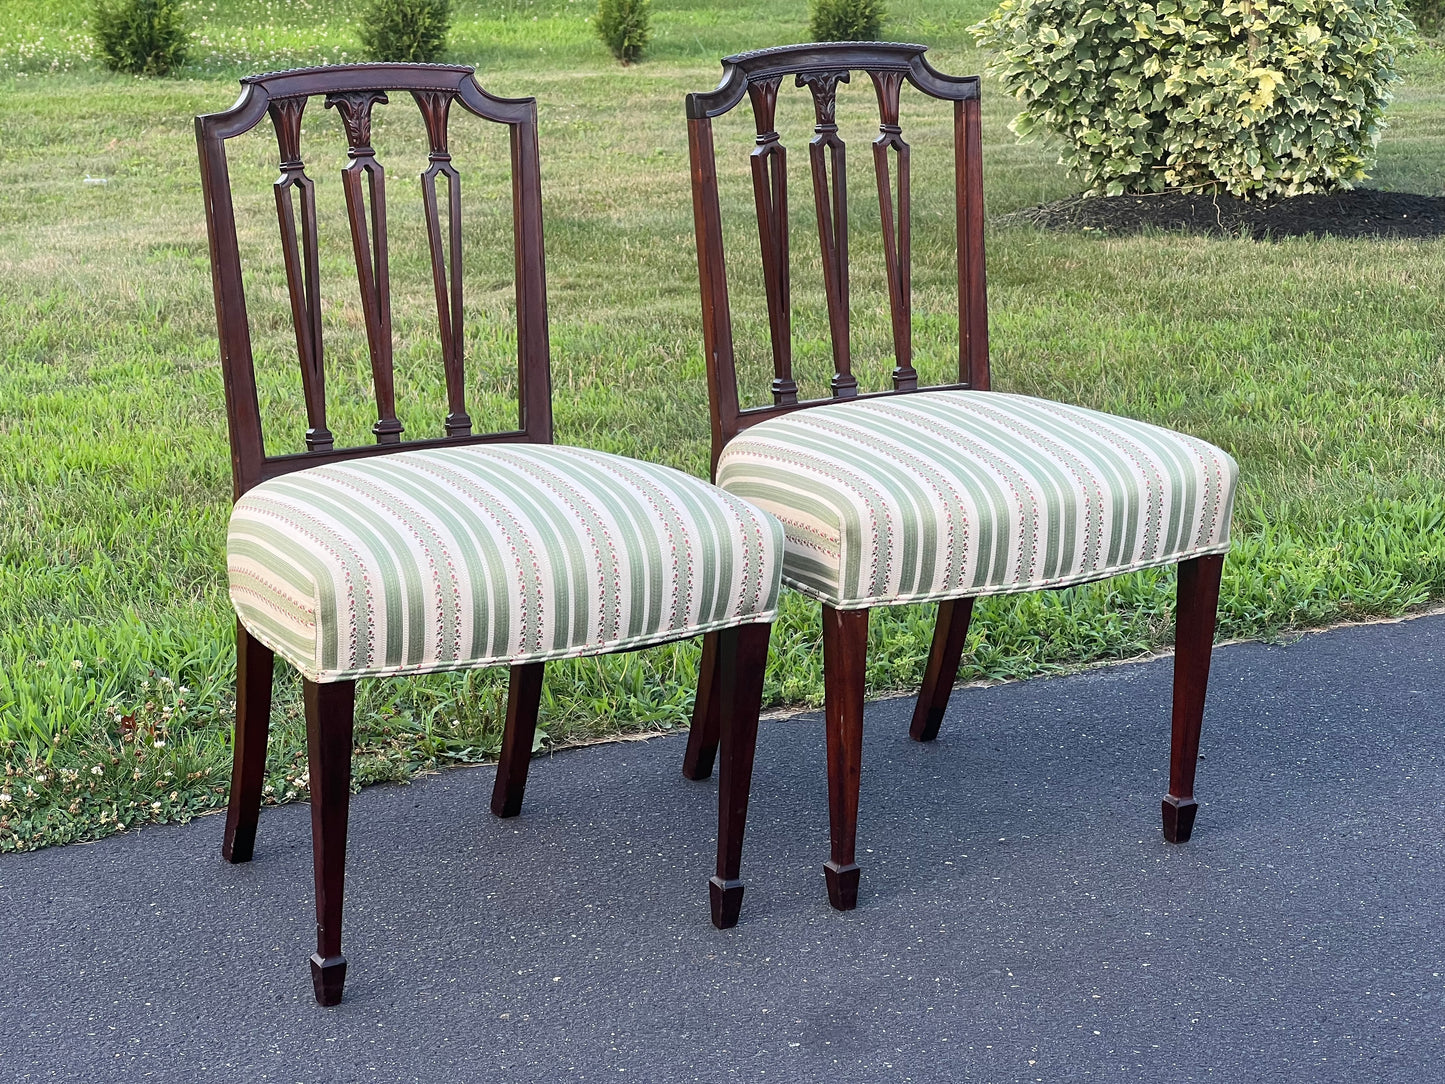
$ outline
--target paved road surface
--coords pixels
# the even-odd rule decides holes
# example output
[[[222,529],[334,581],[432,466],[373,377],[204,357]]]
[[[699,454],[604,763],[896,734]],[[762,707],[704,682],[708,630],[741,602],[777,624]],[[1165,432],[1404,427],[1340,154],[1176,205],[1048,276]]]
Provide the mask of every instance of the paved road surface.
[[[408,787],[372,787],[354,800],[345,949],[352,962],[345,1003],[330,1011],[313,1005],[305,960],[313,945],[308,813],[303,805],[265,811],[254,863],[231,869],[218,859],[219,818],[0,860],[0,1080],[329,1082],[618,1081],[1445,1081],[1445,846],[1441,823],[1445,616],[1315,634],[1292,646],[1236,645],[1217,652],[1199,779],[1200,815],[1193,842],[1171,848],[1158,835],[1158,801],[1166,788],[1168,660],[958,693],[935,746],[907,740],[908,700],[868,708],[860,833],[861,907],[847,916],[828,910],[821,873],[827,822],[819,715],[764,722],[744,870],[749,886],[740,927],[720,934],[706,920],[715,788],[681,779],[682,738],[585,748],[538,760],[522,818],[503,824],[487,813],[491,769],[455,770]]]

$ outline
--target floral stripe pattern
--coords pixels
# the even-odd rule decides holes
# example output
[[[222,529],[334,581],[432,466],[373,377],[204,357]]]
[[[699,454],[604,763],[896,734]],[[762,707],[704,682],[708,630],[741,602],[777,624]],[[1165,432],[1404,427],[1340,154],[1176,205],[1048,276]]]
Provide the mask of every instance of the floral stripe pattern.
[[[717,467],[717,484],[781,519],[786,535],[783,583],[841,609],[1020,591],[1070,584],[1227,550],[1238,468],[1231,456],[1206,442],[1145,423],[1026,396],[994,392],[950,391],[890,396],[804,409],[748,427],[724,449]]]
[[[670,468],[576,448],[521,444],[403,452],[298,471],[259,484],[236,502],[227,536],[231,601],[246,629],[312,680],[320,682],[518,663],[630,649],[740,624],[771,621],[776,613],[784,545],[783,528],[774,518],[732,495]]]

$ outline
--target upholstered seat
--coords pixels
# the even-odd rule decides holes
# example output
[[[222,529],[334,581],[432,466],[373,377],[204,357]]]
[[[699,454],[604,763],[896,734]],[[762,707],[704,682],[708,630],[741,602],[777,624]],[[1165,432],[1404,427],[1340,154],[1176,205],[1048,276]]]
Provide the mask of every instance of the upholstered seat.
[[[514,444],[409,451],[298,471],[258,484],[235,503],[227,545],[231,597],[241,620],[254,636],[316,682],[520,663],[623,650],[775,617],[782,529],[768,514],[677,470],[572,447]]]
[[[1141,422],[1025,396],[995,392],[936,391],[831,404],[770,419],[743,431],[724,448],[717,466],[718,485],[781,518],[787,536],[783,582],[841,610],[1054,587],[1228,550],[1230,516],[1238,469],[1229,455],[1203,441]]]

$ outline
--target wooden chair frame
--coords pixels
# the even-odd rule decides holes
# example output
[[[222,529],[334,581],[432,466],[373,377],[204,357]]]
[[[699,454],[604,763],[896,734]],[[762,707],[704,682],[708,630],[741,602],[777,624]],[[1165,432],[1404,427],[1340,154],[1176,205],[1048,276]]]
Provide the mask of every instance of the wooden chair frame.
[[[990,389],[984,248],[980,78],[947,76],[929,65],[922,45],[886,43],[823,43],[769,49],[723,58],[723,78],[715,90],[686,97],[714,470],[726,444],[751,425],[794,411],[850,399],[954,389]],[[954,383],[919,389],[911,343],[910,149],[900,126],[900,93],[905,82],[929,97],[953,102],[959,339],[958,378]],[[882,226],[895,360],[891,390],[861,393],[852,372],[850,345],[846,149],[835,120],[837,88],[860,69],[870,76],[879,105],[879,135],[871,144]],[[750,158],[774,371],[771,405],[745,408],[739,398],[712,121],[750,99],[757,141]],[[830,399],[801,401],[793,378],[786,151],[774,121],[778,93],[787,78],[811,92],[817,122],[808,148],[834,365]],[[825,870],[831,903],[840,910],[855,907],[859,874],[855,852],[869,611],[823,606],[828,768],[832,854]],[[1180,563],[1170,782],[1162,807],[1164,835],[1173,843],[1189,839],[1196,811],[1193,786],[1223,557],[1209,554]],[[972,612],[972,597],[942,601],[909,736],[922,742],[935,739],[954,686]],[[715,678],[716,641],[704,643],[703,683],[684,770],[690,777],[706,776],[717,732],[704,691]]]
[[[318,465],[403,451],[491,443],[552,443],[552,419],[536,99],[493,97],[478,84],[470,66],[362,64],[277,72],[244,78],[240,98],[229,110],[195,118],[232,455],[235,500],[266,479]],[[460,180],[448,147],[448,118],[452,105],[509,128],[518,344],[519,417],[516,430],[474,434],[465,401]],[[373,109],[391,94],[409,94],[421,112],[431,148],[421,180],[447,398],[443,437],[405,441],[394,398],[385,173],[370,142]],[[278,141],[280,172],[274,190],[308,423],[305,452],[268,456],[264,443],[225,142],[252,130],[269,115]],[[337,449],[327,424],[315,190],[301,154],[301,118],[314,95],[339,112],[350,150],[342,178],[378,409],[374,445]],[[326,1006],[339,1002],[347,969],[340,938],[356,682],[304,681],[307,724],[318,934],[311,966],[317,1000]],[[721,928],[736,923],[743,893],[739,865],[770,624],[747,624],[716,633],[711,664],[728,675],[713,710],[723,725],[718,862],[710,887],[713,922]],[[229,862],[252,858],[264,780],[274,666],[274,653],[237,623],[237,714],[232,781],[222,851]],[[497,816],[515,817],[521,808],[542,689],[544,663],[532,662],[511,667],[503,746],[490,807]]]

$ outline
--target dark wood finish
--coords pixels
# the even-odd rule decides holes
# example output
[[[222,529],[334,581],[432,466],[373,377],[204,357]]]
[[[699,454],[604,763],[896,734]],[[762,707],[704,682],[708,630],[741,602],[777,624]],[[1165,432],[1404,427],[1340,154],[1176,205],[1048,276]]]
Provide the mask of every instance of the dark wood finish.
[[[846,144],[839,135],[836,120],[836,96],[838,84],[851,81],[849,71],[800,72],[796,77],[796,86],[807,86],[812,93],[815,110],[815,133],[809,148],[831,341],[835,362],[831,388],[834,398],[849,398],[857,395],[857,382],[852,373],[849,310],[849,281],[846,161]]]
[[[234,496],[239,497],[259,482],[297,469],[402,450],[498,442],[551,442],[552,425],[535,99],[499,99],[480,88],[470,67],[370,64],[271,73],[242,79],[242,96],[229,111],[197,117],[196,124],[232,455]],[[517,430],[473,435],[464,395],[460,174],[449,156],[448,123],[454,102],[472,114],[509,127],[518,333],[519,417]],[[421,113],[430,145],[428,167],[421,177],[448,403],[441,437],[405,441],[395,404],[385,180],[371,137],[374,110],[389,103],[392,91],[410,96]],[[293,325],[307,413],[306,453],[267,456],[262,432],[226,145],[270,117],[276,135],[280,173],[274,188]],[[341,177],[366,330],[377,409],[376,445],[337,449],[327,424],[315,182],[305,172],[300,123],[309,99],[318,96],[341,117],[350,155]],[[352,684],[306,685],[318,923],[318,953],[311,959],[316,996],[324,1005],[339,1001],[346,968],[340,941],[353,693]],[[222,853],[233,862],[251,858],[264,773],[272,654],[242,630],[238,632],[238,717],[232,789]],[[500,776],[503,809],[521,802],[542,671],[539,664],[514,675],[508,732],[510,755]],[[443,228],[438,185],[446,182],[446,222]]]
[[[826,605],[822,606],[827,757],[831,846],[831,856],[824,869],[830,903],[837,910],[851,910],[856,906],[859,876],[855,847],[861,764],[869,610],[838,610]]]
[[[990,389],[988,342],[979,78],[944,76],[929,65],[919,44],[824,43],[763,50],[724,58],[722,81],[714,91],[688,95],[686,105],[714,464],[729,441],[752,424],[833,401],[774,397],[771,405],[746,407],[739,398],[712,120],[751,97],[760,133],[765,109],[770,141],[782,142],[773,125],[778,87],[789,76],[812,93],[816,122],[809,149],[834,363],[833,399],[948,389]],[[953,102],[954,185],[958,286],[959,358],[957,382],[920,390],[911,352],[911,149],[902,136],[901,92],[905,82],[929,97]],[[877,95],[881,132],[873,144],[874,169],[881,216],[895,360],[891,389],[859,393],[853,375],[848,323],[849,304],[845,149],[835,123],[837,90],[855,70],[867,72]],[[855,905],[859,870],[854,860],[868,614],[823,607],[832,858],[825,868],[832,905],[844,910]],[[1170,791],[1163,804],[1164,831],[1171,841],[1187,840],[1194,820],[1193,782],[1222,559],[1208,556],[1181,564]],[[909,734],[920,742],[935,739],[952,690],[972,613],[972,598],[941,603],[924,681]],[[764,243],[764,281],[770,313],[791,302],[768,263],[770,247]],[[709,739],[705,730],[695,737],[699,751],[690,763],[700,763]],[[774,213],[766,223],[770,236],[787,229]],[[777,343],[778,323],[774,322],[774,360],[792,353]],[[786,182],[770,177],[775,190]]]
[[[503,740],[491,802],[492,812],[499,817],[510,818],[520,814],[530,763],[543,684],[545,664],[538,662],[511,667],[509,678],[508,701]]]
[[[350,159],[341,172],[371,361],[379,420],[372,427],[379,444],[398,443],[403,429],[395,411],[393,350],[385,201],[385,173],[371,146],[372,109],[377,104],[389,104],[385,92],[369,90],[327,94],[325,101],[327,108],[336,108],[342,119],[348,140]]]
[[[243,79],[241,97],[230,110],[195,118],[232,456],[233,494],[238,498],[262,481],[296,470],[368,456],[487,443],[552,442],[552,417],[536,102],[531,98],[503,99],[484,92],[467,66],[362,64],[263,74]],[[451,157],[448,128],[456,103],[473,115],[508,126],[510,137],[519,409],[517,430],[475,434],[465,398],[461,176]],[[443,435],[406,440],[395,402],[385,174],[370,135],[376,108],[390,105],[392,96],[410,97],[420,111],[429,143],[428,163],[420,178],[447,398]],[[269,118],[276,134],[280,169],[274,192],[307,416],[306,452],[268,456],[263,437],[226,144]],[[305,170],[301,121],[309,98],[320,96],[340,116],[350,155],[341,175],[377,405],[376,444],[338,449],[327,425],[316,186]],[[354,702],[354,683],[304,684],[310,760],[318,945],[311,962],[316,999],[329,1006],[341,999],[347,964],[340,947]],[[738,872],[761,684],[770,626],[749,626],[741,632],[708,637],[728,640],[726,685],[709,680],[700,699],[712,729],[706,776],[720,739],[724,764],[714,920],[734,923],[742,896]],[[264,773],[273,655],[241,629],[238,633],[238,718],[232,788],[223,852],[233,862],[251,858]],[[503,750],[492,805],[500,816],[515,816],[522,804],[545,668],[538,662],[512,668]],[[767,221],[786,224],[785,203],[775,213],[770,202],[784,177],[782,164],[765,169]],[[786,269],[786,229],[777,266]]]
[[[1178,571],[1176,634],[1169,791],[1162,803],[1163,832],[1168,842],[1185,843],[1191,836],[1198,804],[1194,799],[1194,782],[1216,621],[1218,597],[1224,559],[1223,555],[1209,555],[1181,562]]]
[[[271,73],[242,79],[242,95],[232,109],[195,118],[232,450],[234,496],[239,496],[266,478],[355,456],[460,444],[508,441],[551,442],[552,432],[536,108],[533,98],[505,99],[490,95],[476,82],[471,67],[446,65],[359,64]],[[460,178],[448,151],[447,129],[453,103],[479,117],[506,125],[510,131],[518,335],[519,417],[517,430],[475,435],[465,408],[462,306]],[[442,437],[404,440],[394,394],[384,169],[370,141],[374,109],[388,105],[390,92],[404,92],[418,105],[432,149],[422,183],[448,402]],[[227,141],[249,131],[269,116],[276,131],[281,173],[274,187],[308,421],[306,453],[267,456],[261,423],[226,146]],[[377,411],[375,445],[336,450],[326,420],[314,182],[305,174],[300,119],[309,98],[319,96],[340,115],[351,155],[341,174],[370,354]],[[446,180],[447,223],[440,223],[439,178]]]
[[[715,151],[710,119],[689,115],[688,128],[695,226],[702,304],[704,352],[709,392],[709,409],[713,439],[711,461],[714,471],[722,446],[737,432],[742,411],[739,404],[730,310],[727,291]]]
[[[981,120],[979,99],[975,97],[955,103],[955,180],[958,251],[960,349],[959,378],[976,390],[990,390],[984,241]]]
[[[720,737],[720,707],[721,703],[720,672],[718,665],[721,633],[713,632],[704,635],[699,670],[699,679],[683,766],[683,776],[689,780],[700,781],[710,778]]]
[[[264,783],[273,682],[274,656],[272,651],[249,634],[238,621],[236,629],[237,667],[236,721],[233,742],[233,767],[222,849],[223,858],[234,864],[252,859]]]
[[[323,1005],[336,1005],[341,999],[347,964],[341,952],[341,930],[352,756],[355,682],[318,684],[304,680],[303,689],[306,719],[317,925],[317,952],[310,958],[316,1000]]]
[[[689,138],[706,357],[710,389],[713,465],[729,440],[748,426],[789,411],[847,398],[918,390],[911,350],[911,232],[910,149],[900,127],[900,93],[905,82],[929,96],[956,103],[955,145],[960,275],[967,274],[960,300],[960,379],[944,388],[987,388],[987,339],[983,284],[982,191],[977,116],[979,78],[945,76],[927,64],[924,45],[828,43],[769,49],[723,59],[724,79],[714,92],[688,95]],[[836,93],[854,70],[867,71],[877,91],[881,135],[872,143],[883,231],[895,358],[891,390],[858,394],[847,327],[849,302],[845,148],[836,128]],[[758,135],[752,163],[774,363],[774,403],[745,409],[739,402],[712,122],[747,98],[751,99]],[[799,401],[791,370],[790,285],[787,248],[785,159],[774,121],[778,89],[787,76],[812,92],[816,122],[809,148],[834,362],[831,399]]]
[[[753,624],[725,629],[718,634],[717,663],[720,740],[718,843],[716,873],[710,880],[711,919],[718,929],[732,928],[738,920],[745,888],[740,878],[741,857],[771,624]]]
[[[786,165],[786,151],[775,128],[775,109],[780,80],[766,80],[749,85],[749,93],[753,107],[757,132],[756,145],[750,156],[762,261],[768,302],[769,325],[775,372],[772,388],[775,404],[797,403],[797,388],[792,372],[791,292]]]
[[[307,98],[293,98],[270,102],[269,111],[278,141],[281,175],[274,184],[287,280],[308,419],[306,442],[309,451],[327,451],[333,447],[333,436],[327,428],[319,276],[319,254],[314,182],[306,174],[300,151],[301,121]],[[300,203],[300,231],[297,227],[296,193]]]
[[[900,94],[904,73],[896,70],[874,70],[869,73],[876,88],[880,113],[880,134],[873,144],[876,177],[884,244],[885,264],[889,288],[891,320],[896,362],[892,377],[895,391],[917,390],[917,375],[912,365],[911,328],[911,206],[910,147],[902,138],[899,122]],[[892,182],[889,161],[890,150],[897,158],[897,182]]]
[[[421,111],[427,128],[430,149],[428,169],[422,174],[423,193],[448,402],[445,430],[448,437],[467,436],[471,431],[471,420],[466,410],[464,381],[463,262],[460,174],[453,165],[449,151],[447,129],[451,95],[434,91],[414,91],[413,96]],[[444,239],[437,189],[439,176],[447,181],[447,228]]]
[[[724,78],[714,92],[689,95],[686,102],[714,463],[727,443],[743,429],[775,416],[841,399],[919,391],[911,341],[911,149],[901,135],[901,91],[905,82],[930,97],[955,102],[954,145],[958,251],[960,341],[958,382],[934,388],[989,388],[978,77],[943,76],[926,61],[924,45],[835,43],[783,47],[724,58]],[[836,95],[853,71],[867,71],[877,94],[880,134],[873,144],[874,170],[881,216],[895,360],[890,390],[860,393],[853,373],[850,340],[846,148],[836,125]],[[785,180],[759,166],[760,157],[782,166],[781,140],[774,122],[779,86],[789,76],[813,95],[815,125],[809,151],[834,365],[830,399],[798,401],[791,371],[791,342],[778,341],[789,330],[790,284],[787,273]],[[712,119],[733,109],[746,97],[751,100],[758,134],[753,169],[774,362],[774,403],[745,409],[739,400]],[[839,613],[824,607],[832,857],[825,870],[834,907],[854,906],[859,876],[854,857],[867,613]],[[942,605],[926,680],[910,734],[923,741],[935,737],[954,681],[971,610],[971,601]],[[715,733],[706,727],[708,702],[701,691],[684,773],[704,777]]]
[[[972,597],[944,600],[940,603],[931,647],[924,678],[910,726],[910,738],[923,742],[936,739],[956,678],[970,623],[974,602]]]

